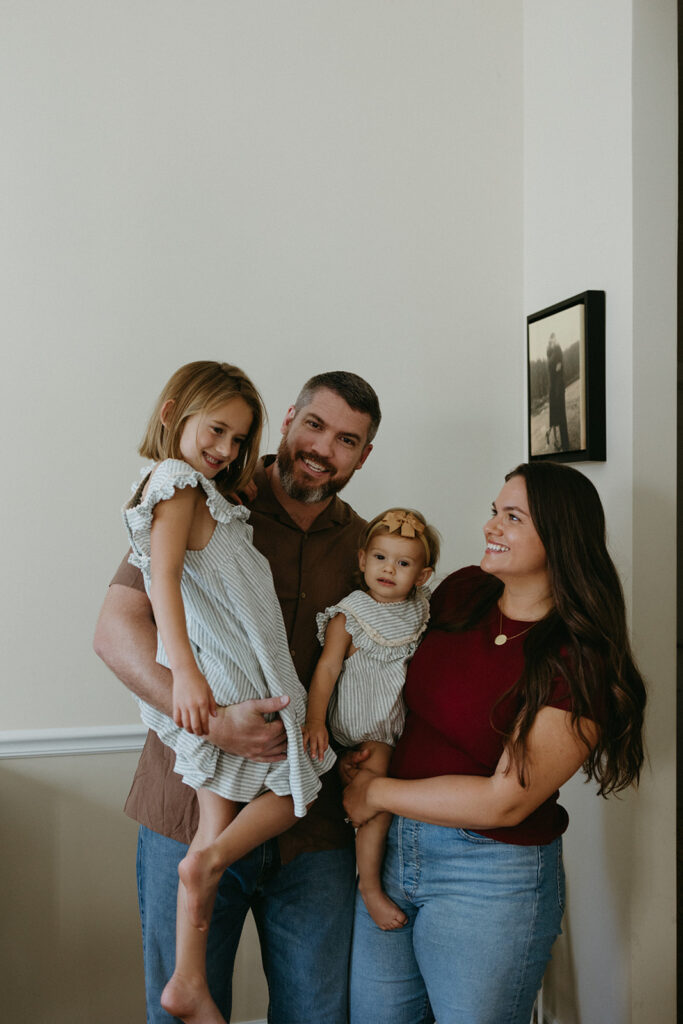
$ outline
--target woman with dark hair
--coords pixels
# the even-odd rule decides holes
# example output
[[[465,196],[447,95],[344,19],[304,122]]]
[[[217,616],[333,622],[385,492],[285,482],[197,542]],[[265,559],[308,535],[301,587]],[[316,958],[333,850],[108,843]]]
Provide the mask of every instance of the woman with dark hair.
[[[385,861],[383,887],[409,919],[402,929],[381,931],[357,902],[351,980],[351,1024],[428,1024],[527,1024],[562,917],[565,897],[560,839],[569,818],[558,802],[558,788],[581,768],[603,796],[638,783],[643,757],[642,728],[646,689],[630,652],[622,588],[606,547],[604,514],[596,489],[586,477],[567,466],[544,461],[519,466],[508,475],[484,530],[487,545],[480,566],[460,570],[447,578],[433,594],[430,626],[408,669],[405,693],[409,715],[391,764],[390,777],[376,777],[359,763],[345,792],[346,812],[357,827],[382,811],[394,814]]]

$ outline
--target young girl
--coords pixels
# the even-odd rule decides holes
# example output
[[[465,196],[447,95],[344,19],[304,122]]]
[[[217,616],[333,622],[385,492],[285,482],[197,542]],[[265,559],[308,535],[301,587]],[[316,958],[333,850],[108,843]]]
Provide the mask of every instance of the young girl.
[[[304,752],[301,733],[306,698],[291,661],[281,612],[267,561],[253,546],[247,510],[224,497],[250,480],[258,455],[263,416],[260,395],[243,372],[232,365],[204,361],[187,364],[175,373],[160,395],[139,452],[157,463],[123,512],[132,547],[131,562],[141,568],[159,631],[158,661],[173,672],[173,720],[139,700],[143,720],[176,753],[175,770],[198,792],[199,828],[180,867],[175,970],[162,995],[162,1006],[175,1017],[203,1024],[225,1024],[208,991],[205,968],[207,932],[218,882],[224,869],[257,845],[289,828],[304,813],[320,789],[320,777],[336,760],[332,752],[315,766]],[[280,713],[287,732],[288,760],[270,764],[256,763],[221,751],[204,739],[218,706],[277,694],[291,699]]]
[[[432,574],[439,555],[439,536],[419,512],[393,507],[375,518],[367,525],[359,554],[359,564],[367,590],[358,590],[318,615],[319,639],[324,648],[310,686],[306,719],[303,729],[304,744],[313,759],[321,759],[328,754],[327,709],[333,737],[343,746],[351,748],[361,743],[371,754],[362,767],[386,776],[393,748],[404,728],[405,708],[402,694],[407,660],[412,656],[429,618],[428,597],[421,589]],[[386,834],[392,818],[390,814],[379,814],[357,832],[356,848],[360,893],[375,923],[384,930],[401,928],[407,918],[382,890],[380,877]]]

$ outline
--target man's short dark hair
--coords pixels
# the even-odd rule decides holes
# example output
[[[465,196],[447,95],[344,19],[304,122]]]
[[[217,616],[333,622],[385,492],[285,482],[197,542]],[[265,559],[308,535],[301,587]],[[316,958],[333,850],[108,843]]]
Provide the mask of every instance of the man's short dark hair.
[[[304,385],[295,402],[296,413],[309,403],[317,391],[324,388],[333,392],[343,399],[351,409],[368,415],[370,419],[366,443],[371,443],[377,432],[381,419],[381,412],[378,397],[370,384],[358,375],[347,371],[329,371],[312,377]]]

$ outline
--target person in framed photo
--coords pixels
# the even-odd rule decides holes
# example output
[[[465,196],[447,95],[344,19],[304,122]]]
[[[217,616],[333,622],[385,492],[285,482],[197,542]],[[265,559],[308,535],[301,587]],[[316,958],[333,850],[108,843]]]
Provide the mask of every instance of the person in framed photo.
[[[569,439],[566,414],[564,368],[562,349],[553,331],[550,336],[547,348],[548,379],[549,383],[549,425],[546,434],[546,443],[550,444],[551,434],[556,451],[569,451]]]

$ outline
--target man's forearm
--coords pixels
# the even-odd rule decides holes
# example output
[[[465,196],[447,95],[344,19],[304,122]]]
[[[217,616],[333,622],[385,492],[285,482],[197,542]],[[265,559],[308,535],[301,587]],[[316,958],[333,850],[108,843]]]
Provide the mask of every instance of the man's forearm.
[[[98,655],[130,691],[165,714],[172,715],[172,672],[156,662],[157,634],[148,599],[144,593],[113,583],[107,592],[95,631],[94,648]]]
[[[144,593],[122,585],[112,584],[105,599],[95,631],[94,646],[96,653],[130,691],[168,716],[172,717],[172,676],[170,671],[156,662],[157,634],[150,603]],[[286,742],[284,728],[279,718],[267,723],[263,716],[279,711],[289,698],[268,698],[263,700],[246,701],[219,710],[217,717],[210,719],[208,740],[225,751],[255,760],[269,762],[282,760],[286,755]]]

